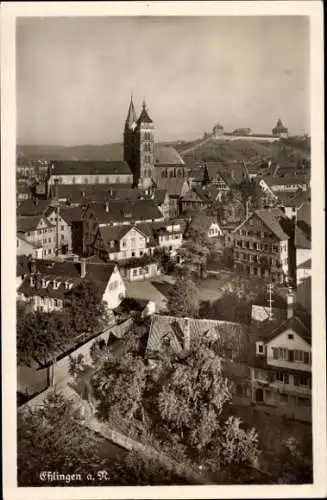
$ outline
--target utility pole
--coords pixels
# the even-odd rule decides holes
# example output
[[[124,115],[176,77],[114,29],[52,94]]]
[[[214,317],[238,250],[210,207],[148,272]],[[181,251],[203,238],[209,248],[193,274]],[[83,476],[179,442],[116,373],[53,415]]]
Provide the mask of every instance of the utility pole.
[[[268,292],[269,296],[268,300],[269,304],[269,321],[273,320],[272,319],[272,301],[273,303],[272,297],[273,287],[272,283],[269,283],[268,288]]]

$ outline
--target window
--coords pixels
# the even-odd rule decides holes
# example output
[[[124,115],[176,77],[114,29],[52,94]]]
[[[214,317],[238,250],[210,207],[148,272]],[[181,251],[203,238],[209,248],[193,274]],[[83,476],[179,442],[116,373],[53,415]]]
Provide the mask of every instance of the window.
[[[64,240],[64,235],[62,233],[61,238],[61,240]]]
[[[131,255],[133,257],[135,257],[135,252],[132,252]]]
[[[282,348],[272,348],[273,355],[273,359],[277,360],[281,360],[288,361],[289,359],[289,353],[288,349]]]
[[[61,225],[61,231],[64,231],[64,225]]]
[[[289,340],[293,340],[294,339],[294,335],[292,334],[288,334],[288,338]]]
[[[115,244],[114,240],[111,240],[110,243],[110,248],[114,248]]]
[[[145,273],[148,273],[149,271],[149,266],[145,266],[144,269]]]
[[[51,238],[48,238],[48,243],[51,243]]]
[[[138,273],[138,269],[133,269],[133,276],[137,276]]]
[[[298,374],[294,375],[294,385],[299,386],[311,387],[311,376],[307,374],[303,373],[305,374]]]
[[[289,384],[289,377],[287,373],[277,372],[275,376],[275,380],[284,384]]]
[[[95,177],[95,184],[98,184],[99,182],[99,177],[97,177],[99,176]]]
[[[88,177],[85,177],[84,180],[84,184],[88,184]]]
[[[263,353],[264,351],[264,346],[260,344],[258,346],[258,351],[259,353]]]
[[[122,240],[122,247],[124,247],[125,249],[126,245],[126,240]]]

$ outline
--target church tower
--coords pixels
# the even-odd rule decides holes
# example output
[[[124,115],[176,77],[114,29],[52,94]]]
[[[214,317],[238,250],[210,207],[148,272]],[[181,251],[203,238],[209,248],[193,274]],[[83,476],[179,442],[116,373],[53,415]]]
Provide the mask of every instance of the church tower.
[[[133,174],[135,176],[137,158],[136,153],[136,132],[135,130],[137,126],[136,121],[137,120],[132,95],[125,124],[124,131],[124,161],[126,161],[130,167]]]
[[[136,115],[132,97],[131,100],[125,124],[124,135],[124,159],[129,165],[132,171],[134,180],[133,184],[136,187],[146,189],[152,185],[153,172],[154,168],[154,124],[147,111],[145,101],[143,101],[142,110],[138,119],[136,121]]]
[[[137,121],[136,135],[137,155],[137,173],[138,177],[137,179],[138,187],[146,189],[152,185],[153,172],[154,168],[154,125],[152,120],[149,116],[146,106],[145,100],[144,99],[141,113]]]

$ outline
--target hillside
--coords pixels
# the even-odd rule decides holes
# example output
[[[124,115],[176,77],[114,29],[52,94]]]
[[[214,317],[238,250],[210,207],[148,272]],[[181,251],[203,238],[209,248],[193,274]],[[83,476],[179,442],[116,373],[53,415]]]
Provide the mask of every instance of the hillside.
[[[44,145],[40,146],[22,145],[17,146],[17,156],[23,159],[30,160],[95,160],[123,160],[123,145],[120,143],[111,143],[113,144],[97,145],[84,145],[67,147],[61,146],[50,146]]]
[[[217,161],[229,163],[235,161],[251,161],[267,159],[276,160],[276,161],[281,159],[292,162],[295,162],[300,159],[309,159],[310,154],[305,150],[280,142],[275,142],[271,143],[263,141],[238,140],[230,141],[219,141],[211,138],[200,142],[196,141],[193,146],[188,143],[186,148],[180,148],[180,153],[185,160],[196,161],[202,160],[205,161]]]

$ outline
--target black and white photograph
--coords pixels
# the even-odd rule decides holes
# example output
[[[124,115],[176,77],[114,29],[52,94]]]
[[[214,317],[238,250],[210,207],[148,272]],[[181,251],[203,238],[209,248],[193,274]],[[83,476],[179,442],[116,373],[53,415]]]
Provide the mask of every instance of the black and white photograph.
[[[105,2],[91,13],[91,1],[74,6],[54,1],[52,11],[27,1],[21,11],[4,2],[4,12],[13,27],[11,44],[4,41],[8,25],[2,34],[2,145],[13,145],[7,160],[2,156],[3,250],[2,266],[10,283],[3,308],[13,321],[2,329],[6,403],[13,403],[5,437],[10,451],[15,492],[8,490],[8,498],[98,498],[107,490],[109,498],[145,498],[145,487],[154,487],[156,497],[201,498],[203,486],[212,498],[238,496],[234,487],[248,485],[248,497],[260,496],[260,487],[276,488],[274,496],[315,496],[315,485],[326,494],[326,389],[324,289],[324,195],[322,48],[322,4],[314,1],[305,9],[304,2],[276,2],[276,12],[263,10],[264,2],[220,2],[193,3],[192,14],[181,4],[131,2],[134,6]],[[16,103],[7,122],[8,102]],[[313,38],[321,44],[313,51]]]

